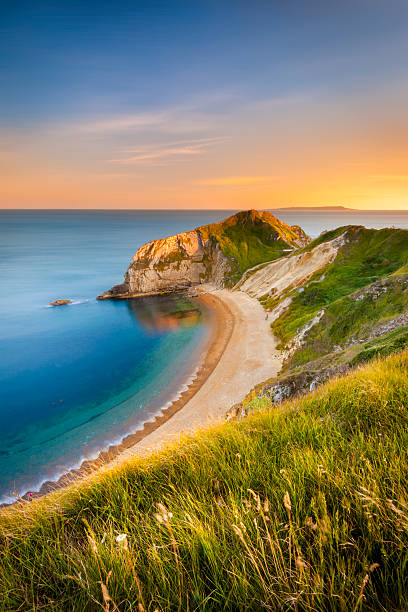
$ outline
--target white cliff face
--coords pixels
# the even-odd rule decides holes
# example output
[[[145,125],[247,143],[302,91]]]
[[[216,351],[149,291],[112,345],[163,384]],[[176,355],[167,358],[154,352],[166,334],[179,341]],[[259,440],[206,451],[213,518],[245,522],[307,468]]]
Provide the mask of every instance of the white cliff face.
[[[130,293],[142,293],[160,291],[171,289],[176,290],[196,285],[209,280],[221,287],[228,268],[228,262],[216,244],[212,244],[210,240],[204,241],[199,230],[191,231],[148,243],[140,248],[133,257],[125,276],[125,282]]]
[[[125,280],[131,293],[144,293],[165,290],[170,288],[175,289],[187,287],[199,284],[206,275],[206,270],[205,266],[202,262],[192,261],[188,259],[185,259],[172,262],[163,262],[159,261],[142,264],[136,260],[129,267],[125,276]]]
[[[339,248],[345,243],[345,234],[342,235],[330,241],[319,244],[311,250],[281,258],[265,266],[260,266],[260,269],[249,275],[248,272],[236,286],[236,288],[247,293],[253,297],[259,298],[269,293],[276,298],[290,288],[302,285],[319,270],[324,268],[328,264],[333,262],[337,255]]]

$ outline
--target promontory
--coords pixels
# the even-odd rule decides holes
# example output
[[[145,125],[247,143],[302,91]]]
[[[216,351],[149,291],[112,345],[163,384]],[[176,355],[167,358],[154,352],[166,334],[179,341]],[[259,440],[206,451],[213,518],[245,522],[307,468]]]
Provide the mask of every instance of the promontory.
[[[135,297],[140,295],[182,290],[209,282],[219,287],[232,287],[246,270],[258,264],[277,259],[310,242],[309,238],[299,226],[289,226],[269,213],[251,210],[235,214],[221,222],[202,226],[190,231],[149,242],[137,250],[124,276],[124,282],[103,293],[97,299],[124,298]]]

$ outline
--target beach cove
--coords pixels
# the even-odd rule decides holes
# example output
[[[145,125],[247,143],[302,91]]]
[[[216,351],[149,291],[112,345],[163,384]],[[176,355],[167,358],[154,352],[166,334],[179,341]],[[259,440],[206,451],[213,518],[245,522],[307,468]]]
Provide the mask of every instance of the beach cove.
[[[276,340],[272,333],[269,322],[265,317],[265,312],[260,303],[242,292],[223,289],[202,295],[201,299],[211,299],[216,314],[218,329],[232,328],[227,341],[215,365],[202,380],[201,384],[190,398],[168,420],[119,456],[110,465],[116,465],[135,456],[144,456],[159,449],[164,444],[178,441],[182,434],[210,426],[225,420],[226,414],[231,407],[243,400],[254,386],[278,374],[282,363],[281,353],[276,348]],[[210,364],[217,353],[212,354],[211,345],[206,358]]]
[[[221,290],[202,285],[200,299],[204,311],[219,312],[209,317],[208,322],[190,316],[191,306],[187,306],[186,320],[193,323],[192,327],[182,325],[175,334],[180,320],[174,313],[179,307],[176,302],[183,294],[97,302],[94,298],[120,279],[130,256],[146,237],[166,236],[173,230],[186,230],[214,217],[214,212],[207,211],[181,216],[178,212],[159,216],[148,213],[37,213],[7,213],[2,217],[5,233],[0,270],[9,297],[0,300],[2,319],[0,330],[4,345],[3,363],[0,356],[2,436],[1,472],[2,476],[2,501],[9,503],[28,492],[47,491],[112,461],[153,451],[163,442],[179,439],[181,433],[219,420],[257,384],[277,375],[280,358],[264,312],[258,301],[239,291]],[[32,242],[33,258],[23,258],[17,242],[25,237]],[[332,215],[327,213],[313,228],[312,235],[333,222]],[[49,302],[59,297],[73,299],[71,304],[57,308],[48,307]],[[227,321],[218,326],[216,349],[209,348],[218,320]],[[23,268],[28,280],[23,284],[19,282]],[[368,216],[366,222],[374,224],[375,219]]]
[[[8,504],[27,491],[39,490],[45,480],[54,481],[72,468],[78,469],[83,461],[97,457],[100,451],[120,442],[128,434],[138,429],[172,399],[194,374],[194,365],[200,356],[209,330],[204,316],[200,316],[198,305],[181,294],[136,300],[98,302],[95,297],[122,275],[124,266],[139,245],[149,236],[165,235],[181,227],[188,227],[208,218],[195,212],[190,215],[142,213],[60,213],[41,211],[35,213],[23,212],[6,212],[1,214],[0,278],[3,290],[0,299],[0,337],[2,348],[0,365],[0,501]],[[71,299],[71,304],[53,308],[49,303],[60,298]]]
[[[176,442],[185,434],[224,421],[229,408],[240,402],[255,385],[277,374],[281,366],[281,354],[276,348],[276,342],[262,307],[257,301],[242,292],[205,286],[201,288],[196,298],[210,319],[210,330],[204,346],[200,354],[192,376],[188,384],[184,384],[171,402],[136,431],[124,437],[120,443],[100,452],[96,459],[84,461],[79,468],[67,471],[56,481],[45,481],[38,491],[31,491],[22,496],[23,499],[32,499],[73,483],[124,463],[138,456],[144,456],[157,451],[166,444]]]

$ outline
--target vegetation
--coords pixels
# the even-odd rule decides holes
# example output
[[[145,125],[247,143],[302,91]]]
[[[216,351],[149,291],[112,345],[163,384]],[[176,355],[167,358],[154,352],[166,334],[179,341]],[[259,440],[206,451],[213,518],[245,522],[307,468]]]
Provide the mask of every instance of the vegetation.
[[[214,610],[389,611],[406,609],[408,582],[408,466],[406,459],[408,436],[408,351],[365,365],[343,379],[332,381],[312,393],[272,411],[267,399],[251,401],[252,414],[240,422],[232,422],[191,437],[151,458],[139,459],[47,497],[5,510],[0,518],[0,584],[3,610]]]
[[[231,274],[228,280],[229,284],[235,284],[246,270],[259,264],[276,259],[286,254],[287,250],[296,245],[299,240],[305,238],[304,232],[296,226],[291,227],[281,222],[270,214],[253,211],[239,213],[220,223],[212,224],[199,228],[203,235],[214,239],[218,242],[222,251],[226,257],[230,258],[231,264]]]
[[[386,282],[376,283],[356,294],[337,300],[328,306],[320,320],[312,327],[308,333],[306,341],[293,355],[290,363],[295,367],[311,360],[311,353],[314,359],[331,352],[336,347],[342,346],[346,342],[350,342],[354,339],[368,337],[376,325],[389,320],[408,310],[408,275],[398,279],[390,278]]]
[[[308,349],[316,355],[327,353],[337,344],[343,344],[351,336],[368,330],[374,323],[398,314],[407,308],[408,298],[406,291],[404,271],[408,261],[408,246],[407,231],[394,229],[372,230],[354,226],[328,232],[318,240],[331,239],[346,231],[347,241],[344,246],[340,248],[336,259],[323,270],[319,270],[303,287],[301,292],[297,289],[290,289],[288,293],[292,299],[291,306],[273,323],[273,330],[284,346],[295,336],[299,329],[324,308],[324,315],[313,328],[308,336]],[[262,301],[266,307],[271,308],[286,294],[278,299],[271,297]],[[379,282],[384,279],[388,279],[384,286]],[[316,247],[316,241],[306,248]]]
[[[226,275],[225,282],[228,286],[234,285],[241,277],[244,272],[255,265],[270,261],[285,255],[287,251],[307,242],[308,238],[301,228],[297,226],[290,226],[278,220],[270,213],[252,210],[240,212],[220,222],[207,225],[197,228],[205,242],[209,241],[210,247],[219,247],[229,262],[229,271]],[[161,272],[165,271],[171,263],[177,271],[183,261],[190,261],[190,256],[182,249],[177,247],[173,250],[168,250],[161,260],[153,262],[156,271]],[[207,281],[212,279],[213,248],[204,249],[202,262],[207,270],[201,274],[201,280]],[[134,271],[143,270],[151,264],[151,254],[149,249],[143,251],[143,259],[140,254],[137,260],[132,262],[130,266]],[[191,238],[186,234],[184,240],[191,243]]]
[[[284,346],[289,344],[302,326],[321,313],[285,367],[304,377],[343,363],[357,367],[346,376],[326,383],[313,392],[275,407],[272,399],[259,388],[247,401],[245,418],[208,429],[145,459],[136,459],[40,499],[5,508],[0,517],[0,610],[150,611],[293,610],[300,612],[338,611],[403,611],[408,600],[408,401],[408,327],[401,318],[399,329],[390,328],[391,319],[408,311],[408,232],[388,229],[378,231],[352,226],[327,232],[302,251],[346,233],[347,239],[333,262],[304,283],[300,290],[291,286],[283,296],[265,295],[260,300],[268,309],[291,296],[291,305],[272,326]],[[262,220],[262,215],[243,213],[221,223],[199,228],[218,243],[232,264],[232,283],[248,268],[279,257],[302,235],[297,228]]]
[[[355,226],[350,225],[346,226],[341,226],[335,229],[329,230],[322,233],[315,239],[302,249],[300,250],[303,252],[310,251],[315,247],[321,244],[332,240],[340,236],[345,232],[349,232],[358,230],[362,229],[362,226]]]
[[[352,360],[351,359],[350,365],[360,364],[371,360],[376,357],[380,356],[384,357],[408,347],[408,326],[404,326],[404,327],[394,330],[382,336],[364,344],[362,348]]]

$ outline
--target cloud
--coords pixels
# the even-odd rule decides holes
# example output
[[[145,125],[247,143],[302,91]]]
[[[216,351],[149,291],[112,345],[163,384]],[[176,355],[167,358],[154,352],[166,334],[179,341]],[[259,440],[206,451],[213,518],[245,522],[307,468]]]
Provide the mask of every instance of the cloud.
[[[214,93],[199,96],[180,104],[151,110],[142,110],[125,114],[92,116],[54,125],[48,128],[51,134],[69,135],[74,134],[89,137],[114,137],[129,133],[155,132],[165,134],[202,134],[217,130],[234,120],[242,113],[258,113],[264,111],[270,112],[273,108],[285,108],[289,105],[302,103],[306,96],[284,96],[261,100],[241,100],[240,97],[229,92],[212,92]]]
[[[92,180],[93,179],[102,180],[121,179],[127,177],[134,177],[133,173],[129,172],[93,172],[85,174],[87,178]]]
[[[98,133],[117,132],[132,129],[141,129],[150,127],[163,125],[170,120],[171,114],[169,111],[159,111],[161,112],[141,113],[137,113],[119,117],[103,118],[97,120],[93,120],[81,122],[67,126],[63,126],[63,131],[68,130],[81,133]]]
[[[374,175],[370,175],[370,179],[376,181],[408,181],[408,174],[372,174]]]
[[[185,159],[189,157],[205,154],[213,145],[223,142],[223,138],[214,137],[212,138],[207,138],[187,140],[180,141],[158,145],[150,145],[135,149],[128,149],[122,153],[132,153],[132,155],[120,158],[107,160],[110,162],[125,165],[135,165],[139,164],[156,165],[161,165],[169,163],[177,159]]]
[[[277,177],[271,176],[228,176],[230,177],[225,177],[209,179],[195,182],[196,184],[204,186],[239,186],[259,184],[264,184],[277,179]]]
[[[218,143],[225,142],[226,138],[224,137],[204,137],[202,138],[193,138],[168,142],[160,143],[156,143],[153,145],[147,145],[143,150],[139,147],[133,148],[127,148],[120,152],[125,153],[139,153],[144,150],[149,146],[153,146],[158,148],[163,147],[175,147],[181,145],[192,145],[196,144],[203,145],[208,145]]]
[[[60,133],[71,133],[91,135],[106,135],[130,131],[156,130],[166,133],[192,131],[196,133],[200,130],[211,128],[220,116],[220,105],[225,104],[228,98],[223,94],[203,96],[181,104],[150,111],[142,111],[119,115],[94,117],[54,126],[50,131]]]

